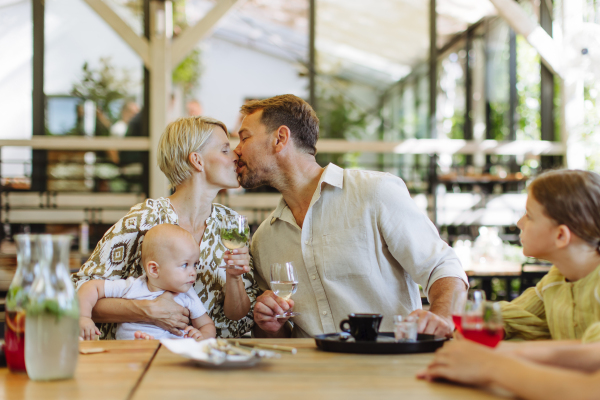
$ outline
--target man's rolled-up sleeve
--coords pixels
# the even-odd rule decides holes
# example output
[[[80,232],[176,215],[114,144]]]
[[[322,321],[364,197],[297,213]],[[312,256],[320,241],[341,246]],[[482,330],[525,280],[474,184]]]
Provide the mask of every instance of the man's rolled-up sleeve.
[[[402,267],[411,277],[417,283],[421,285],[425,294],[429,297],[429,291],[434,282],[442,278],[450,277],[462,279],[468,287],[468,281],[463,268],[454,250],[440,238],[438,231],[426,215],[419,209],[407,190],[406,186],[400,178],[388,174],[378,183],[377,192],[378,213],[377,218],[380,231],[390,252]]]

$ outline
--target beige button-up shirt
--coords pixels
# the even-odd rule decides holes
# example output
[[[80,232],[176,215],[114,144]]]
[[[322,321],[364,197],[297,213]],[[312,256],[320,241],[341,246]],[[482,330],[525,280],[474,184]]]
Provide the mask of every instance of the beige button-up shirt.
[[[343,169],[330,163],[322,174],[301,228],[297,224],[291,211],[283,199],[273,213],[260,226],[253,237],[251,247],[259,285],[262,290],[269,290],[270,264],[292,261],[298,274],[298,289],[292,298],[295,303],[294,310],[302,314],[293,318],[293,337],[304,337],[327,333],[340,332],[339,323],[351,313],[380,313],[384,315],[380,331],[393,331],[393,315],[406,314],[422,307],[417,282],[422,286],[426,295],[435,280],[446,277],[456,277],[468,281],[454,250],[441,240],[435,226],[417,207],[401,179],[388,173]]]

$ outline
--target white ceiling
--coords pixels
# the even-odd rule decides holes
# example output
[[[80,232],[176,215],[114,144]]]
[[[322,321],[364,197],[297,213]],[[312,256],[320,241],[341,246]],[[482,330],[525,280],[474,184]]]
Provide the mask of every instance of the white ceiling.
[[[353,0],[317,0],[317,49],[324,53],[323,62],[327,65],[327,61],[335,63],[334,58],[342,59],[387,73],[396,80],[407,74],[418,64],[428,59],[429,45],[429,0],[379,0],[375,1]],[[453,35],[466,29],[468,25],[476,22],[485,16],[494,15],[495,9],[488,0],[437,0],[438,47],[442,45]]]

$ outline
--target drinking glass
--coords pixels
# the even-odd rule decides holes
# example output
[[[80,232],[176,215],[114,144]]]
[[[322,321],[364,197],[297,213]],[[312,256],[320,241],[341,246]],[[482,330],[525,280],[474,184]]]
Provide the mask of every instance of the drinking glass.
[[[475,307],[471,310],[465,312],[462,318],[462,334],[468,339],[479,343],[489,347],[496,347],[502,339],[504,334],[503,323],[500,304],[486,301],[481,303],[478,307]]]
[[[410,316],[394,315],[394,334],[396,342],[412,342],[416,341],[418,334],[417,327],[417,323],[418,319],[414,316]]]
[[[37,235],[36,244],[40,256],[39,260],[40,270],[32,285],[26,310],[25,327],[26,336],[25,347],[25,362],[28,376],[32,380],[51,380],[72,378],[76,368],[79,352],[79,309],[78,298],[68,270],[71,237],[67,235],[44,235]]]
[[[292,262],[287,262],[284,264],[275,263],[271,265],[271,288],[275,295],[288,301],[296,291],[298,286],[298,282],[297,275]],[[286,318],[301,315],[299,313],[289,310],[281,314],[274,316],[277,318]]]
[[[468,308],[477,308],[480,304],[486,300],[486,296],[484,290],[470,290],[468,293],[464,291],[454,291],[451,304],[451,311],[452,319],[456,329],[460,333],[462,333],[461,328],[461,320],[468,302],[471,302]]]
[[[227,215],[222,218],[220,230],[221,240],[223,244],[227,249],[232,250],[242,248],[247,244],[249,237],[249,228],[247,218],[242,215]],[[227,267],[237,269],[243,269],[239,266],[234,265]]]

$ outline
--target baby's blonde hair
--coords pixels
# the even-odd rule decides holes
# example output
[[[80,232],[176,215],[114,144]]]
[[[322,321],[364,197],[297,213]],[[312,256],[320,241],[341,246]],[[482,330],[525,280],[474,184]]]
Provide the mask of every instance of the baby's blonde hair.
[[[175,243],[180,243],[187,240],[191,243],[195,243],[193,236],[186,230],[177,225],[164,223],[157,225],[146,232],[142,245],[141,263],[145,271],[149,261],[154,261],[161,264],[165,257],[170,257],[171,251]],[[167,252],[165,255],[165,249]]]
[[[161,136],[159,142],[157,154],[157,158],[158,164],[161,170],[167,177],[172,188],[177,186],[183,182],[191,176],[192,167],[189,161],[189,155],[194,152],[199,152],[202,148],[216,127],[221,127],[227,135],[227,129],[224,123],[209,117],[200,116],[194,117],[180,118],[169,124]]]

